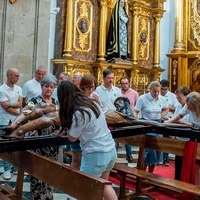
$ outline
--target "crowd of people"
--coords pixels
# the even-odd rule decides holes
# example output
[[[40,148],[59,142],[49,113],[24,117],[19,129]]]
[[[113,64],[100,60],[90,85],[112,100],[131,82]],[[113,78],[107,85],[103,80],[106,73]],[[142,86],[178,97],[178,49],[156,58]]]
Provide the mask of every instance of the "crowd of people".
[[[72,77],[63,71],[58,77],[59,81],[52,75],[47,75],[46,69],[41,65],[36,71],[34,78],[26,82],[22,88],[16,85],[20,77],[19,70],[15,68],[8,69],[7,74],[7,80],[4,84],[0,86],[0,110],[1,122],[0,126],[4,127],[16,120],[26,106],[58,105],[59,109],[59,114],[60,126],[54,124],[41,130],[35,130],[24,133],[30,137],[48,135],[54,132],[66,132],[71,143],[70,147],[72,158],[71,166],[77,169],[96,177],[107,179],[111,170],[116,162],[119,144],[115,144],[106,122],[105,113],[107,109],[111,109],[119,111],[116,107],[116,100],[120,98],[126,99],[130,108],[130,115],[140,119],[158,121],[184,123],[191,126],[199,126],[200,122],[200,94],[194,91],[190,92],[189,88],[185,86],[180,87],[173,93],[169,91],[169,80],[153,81],[148,85],[148,92],[139,96],[138,92],[131,88],[131,83],[129,78],[125,76],[119,80],[120,88],[114,86],[114,73],[109,69],[105,69],[102,74],[103,78],[103,83],[98,87],[94,75],[84,75],[79,72],[75,72]],[[144,156],[145,169],[147,168],[149,172],[153,173],[156,165],[161,164],[169,167],[169,161],[168,154],[149,149],[145,149]],[[53,188],[49,185],[31,176],[31,199],[53,199]],[[57,161],[59,149],[58,147],[47,147],[34,150],[36,152]],[[118,199],[112,186],[106,186],[104,193],[104,199]],[[4,169],[3,178],[7,180],[11,179],[11,169],[14,167],[4,161],[3,162]],[[182,158],[176,156],[175,162],[176,166],[175,178],[180,180],[181,163]],[[125,143],[126,158],[129,163],[133,162],[132,151],[131,145]],[[154,136],[162,137],[162,134],[148,133]],[[182,140],[188,140],[185,138],[175,138]],[[15,126],[22,125],[16,123]],[[78,140],[79,142],[73,143]]]

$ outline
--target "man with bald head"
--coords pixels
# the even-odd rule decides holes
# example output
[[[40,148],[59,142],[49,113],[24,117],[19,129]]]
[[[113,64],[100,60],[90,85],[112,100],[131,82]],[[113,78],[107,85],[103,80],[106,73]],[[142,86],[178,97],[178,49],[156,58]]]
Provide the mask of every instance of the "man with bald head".
[[[6,74],[7,76],[7,82],[0,86],[0,120],[1,118],[0,126],[2,127],[7,125],[11,122],[15,120],[18,115],[20,115],[20,109],[22,106],[22,91],[21,87],[17,86],[16,84],[18,81],[20,76],[19,74],[19,70],[16,68],[12,68],[8,69]],[[3,177],[6,181],[7,180],[11,179],[11,172],[10,174],[11,167],[9,163],[4,162],[4,172]]]

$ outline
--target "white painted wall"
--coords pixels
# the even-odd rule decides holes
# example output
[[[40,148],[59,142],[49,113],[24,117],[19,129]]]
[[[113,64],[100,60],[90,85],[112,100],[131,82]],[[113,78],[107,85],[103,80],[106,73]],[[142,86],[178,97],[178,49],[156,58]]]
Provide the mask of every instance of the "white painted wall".
[[[160,63],[162,68],[166,70],[161,74],[161,79],[168,79],[168,56],[167,58],[166,54],[170,53],[173,48],[174,40],[174,22],[175,24],[174,17],[174,0],[167,0],[167,2],[165,2],[164,8],[166,11],[161,21],[160,27],[161,33],[160,38],[160,42],[161,46],[160,47]]]
[[[50,13],[50,26],[49,43],[48,60],[48,73],[54,74],[53,73],[53,67],[51,61],[52,58],[54,58],[54,51],[55,35],[55,30],[56,20],[56,16],[59,11],[59,8],[57,8],[57,0],[51,0]]]

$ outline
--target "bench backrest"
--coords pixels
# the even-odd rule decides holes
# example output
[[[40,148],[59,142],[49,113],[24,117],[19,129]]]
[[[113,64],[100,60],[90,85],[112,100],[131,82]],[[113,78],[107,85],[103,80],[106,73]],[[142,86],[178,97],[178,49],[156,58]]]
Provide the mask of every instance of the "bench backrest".
[[[106,180],[95,178],[79,171],[67,166],[61,164],[48,158],[39,155],[30,151],[21,151],[23,152],[18,152],[6,153],[0,154],[0,157],[5,160],[14,165],[20,169],[27,172],[31,175],[51,185],[69,195],[77,199],[84,200],[91,200],[95,199],[102,200],[103,198],[103,193],[105,185],[109,185],[112,183]]]
[[[173,154],[181,156],[183,155],[183,152],[185,145],[186,142],[181,140],[173,139],[175,138],[158,137],[146,135],[141,134],[143,135],[139,135],[133,136],[120,138],[116,139],[117,142],[127,144],[132,144],[130,145],[135,146],[152,149],[156,150],[160,152],[164,152]],[[196,159],[199,160],[200,160],[200,144],[198,144],[197,150],[197,154]]]

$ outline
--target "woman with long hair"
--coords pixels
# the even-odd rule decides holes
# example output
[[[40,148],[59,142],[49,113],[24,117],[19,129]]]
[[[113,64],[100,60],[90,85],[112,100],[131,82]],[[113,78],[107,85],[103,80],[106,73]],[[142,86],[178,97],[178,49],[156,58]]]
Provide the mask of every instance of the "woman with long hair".
[[[115,146],[115,143],[109,130],[106,123],[105,116],[100,106],[96,100],[89,97],[85,94],[76,86],[72,83],[68,81],[63,81],[58,87],[58,99],[60,106],[59,115],[61,123],[62,129],[63,130],[67,131],[68,138],[71,142],[75,142],[78,138],[82,149],[82,154],[81,165],[80,170],[95,177],[100,177],[106,179],[108,179],[110,172],[114,165],[117,157]],[[117,200],[116,194],[111,185],[105,187],[104,192],[104,199],[107,200]]]

